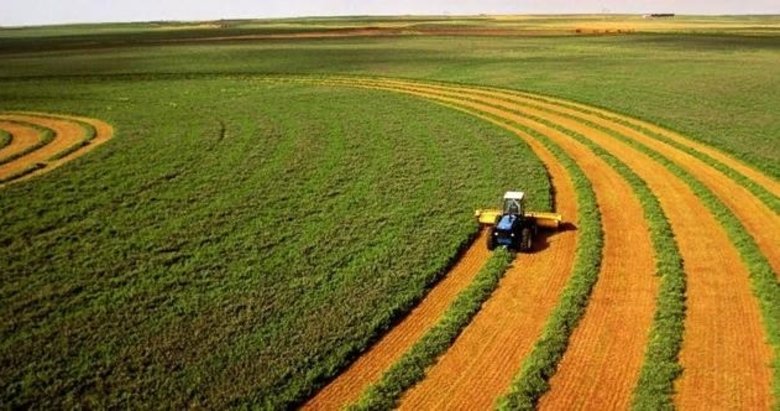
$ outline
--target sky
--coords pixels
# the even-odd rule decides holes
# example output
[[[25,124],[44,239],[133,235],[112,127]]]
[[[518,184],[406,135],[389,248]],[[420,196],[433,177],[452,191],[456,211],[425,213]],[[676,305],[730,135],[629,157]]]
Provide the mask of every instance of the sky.
[[[457,1],[435,0],[193,0],[0,0],[0,26],[36,25],[87,22],[116,22],[170,20],[211,20],[233,18],[263,18],[309,16],[366,15],[441,15],[514,14],[617,13],[655,13],[666,12],[680,14],[780,14],[780,0],[566,0],[461,0]]]

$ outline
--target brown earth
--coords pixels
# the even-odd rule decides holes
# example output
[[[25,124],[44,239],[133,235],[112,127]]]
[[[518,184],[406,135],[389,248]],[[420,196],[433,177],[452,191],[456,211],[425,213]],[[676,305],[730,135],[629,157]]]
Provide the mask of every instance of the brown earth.
[[[0,120],[4,119],[34,124],[53,130],[55,134],[54,140],[45,146],[7,164],[0,166],[0,179],[25,169],[27,167],[36,163],[44,163],[46,167],[4,184],[0,184],[0,187],[19,182],[50,171],[66,163],[87,153],[106,141],[113,136],[113,129],[110,125],[98,120],[83,117],[53,114],[28,112],[15,112],[11,113],[0,113]],[[58,160],[49,160],[49,158],[79,142],[85,137],[86,130],[78,122],[87,123],[95,127],[96,135],[89,144]]]
[[[0,121],[0,129],[10,133],[12,136],[12,140],[10,144],[0,149],[0,160],[14,154],[22,151],[36,144],[40,138],[39,132],[34,128],[19,123],[4,121]]]
[[[472,245],[449,272],[403,320],[389,331],[367,351],[363,354],[348,368],[321,390],[304,405],[302,409],[337,410],[357,400],[367,386],[379,380],[383,373],[396,361],[429,329],[434,325],[456,297],[473,279],[487,260],[489,253],[485,247],[486,233],[482,232]]]
[[[464,97],[493,105],[521,111],[544,118],[588,137],[623,161],[646,181],[658,198],[670,221],[686,265],[685,269],[688,280],[688,315],[681,361],[686,370],[678,384],[677,404],[685,407],[768,408],[771,401],[771,351],[767,343],[756,299],[751,292],[747,269],[725,231],[715,218],[685,183],[657,162],[627,145],[597,130],[571,119],[506,101],[486,96],[475,90],[405,83],[373,82],[366,85],[413,94],[462,107],[475,108],[475,103],[465,101]],[[703,170],[691,169],[709,185],[730,184],[727,177]],[[483,106],[477,109],[523,124],[526,118],[493,107]],[[606,383],[613,389],[616,379],[604,381],[580,379],[579,383],[602,389]],[[625,361],[624,354],[618,353],[607,366],[614,372],[620,372],[618,365]],[[439,395],[449,402],[454,395],[446,386],[440,386]],[[549,395],[565,395],[571,391],[559,392],[560,379],[553,378],[553,390]],[[613,122],[595,117],[592,122],[614,128]],[[565,149],[572,141],[556,139]],[[561,110],[556,104],[547,104],[548,109]],[[458,396],[467,400],[471,392]],[[438,365],[431,370],[428,379],[432,377]],[[605,404],[592,404],[598,409]],[[496,356],[496,364],[504,361]],[[474,351],[466,355],[480,355]]]

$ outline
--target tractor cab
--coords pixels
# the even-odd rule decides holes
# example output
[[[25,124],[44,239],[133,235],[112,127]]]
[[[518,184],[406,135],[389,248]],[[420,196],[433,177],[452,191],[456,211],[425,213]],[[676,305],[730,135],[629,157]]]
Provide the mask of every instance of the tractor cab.
[[[511,191],[505,193],[504,197],[503,214],[505,215],[509,214],[517,216],[523,216],[524,212],[524,200],[525,196],[523,192],[515,192]]]

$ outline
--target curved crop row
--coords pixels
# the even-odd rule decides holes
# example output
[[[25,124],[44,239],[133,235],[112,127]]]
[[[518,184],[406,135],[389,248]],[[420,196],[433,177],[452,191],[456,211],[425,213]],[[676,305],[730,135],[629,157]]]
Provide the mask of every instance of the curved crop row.
[[[761,251],[753,238],[737,217],[729,211],[728,207],[692,174],[659,153],[636,141],[611,130],[606,130],[594,124],[590,124],[639,150],[663,165],[689,186],[718,219],[729,234],[747,265],[754,291],[759,300],[764,324],[774,350],[774,397],[780,399],[780,332],[780,327],[775,319],[780,318],[780,287],[775,279],[776,275],[766,257]],[[653,401],[658,395],[652,395],[653,391],[670,394],[673,390],[672,384],[677,366],[673,366],[666,361],[659,361],[658,365],[647,364],[643,373],[643,382],[638,388],[635,405],[653,410],[659,403]],[[664,318],[668,328],[672,333],[662,333],[668,336],[668,347],[650,347],[648,361],[661,355],[671,359],[675,346],[678,351],[683,337],[674,335],[683,333],[683,325],[676,318],[680,313],[680,307],[669,312],[673,315]],[[678,290],[669,295],[678,300],[682,299],[682,284],[677,284]],[[586,140],[583,136],[579,136],[581,140]]]
[[[772,271],[766,259],[758,249],[753,241],[734,215],[728,212],[728,208],[721,202],[701,183],[679,166],[657,153],[630,139],[617,135],[623,141],[637,148],[672,171],[675,175],[685,181],[704,202],[712,213],[717,216],[735,240],[735,244],[742,254],[744,260],[749,262],[749,268],[755,289],[760,301],[764,319],[764,323],[773,345],[777,351],[777,336],[776,323],[771,318],[778,318],[777,303],[777,283],[773,281]],[[776,392],[778,377],[775,373],[774,381]],[[668,391],[668,381],[665,390]]]
[[[579,204],[588,204],[579,218],[579,244],[575,259],[575,268],[571,278],[563,292],[560,303],[547,323],[542,340],[531,353],[531,357],[546,360],[533,362],[534,366],[528,367],[528,375],[535,374],[534,386],[529,386],[527,394],[536,398],[544,391],[546,382],[567,345],[569,334],[566,330],[571,331],[584,310],[589,293],[598,275],[601,259],[602,236],[598,209],[594,193],[582,170],[572,171],[576,166],[571,158],[561,159],[565,154],[545,137],[531,130],[523,128],[524,134],[530,132],[534,134],[532,138],[541,141],[548,150],[554,150],[556,156],[573,175]],[[516,128],[515,123],[491,114],[493,120]],[[464,106],[467,111],[476,108]]]
[[[726,175],[740,185],[745,187],[754,195],[774,211],[780,214],[780,188],[774,181],[750,168],[750,173],[745,173],[745,165],[735,164],[733,159],[728,163],[716,158],[717,154],[713,154],[698,150],[694,146],[688,145],[661,132],[650,128],[644,124],[613,116],[607,115],[601,112],[579,106],[558,101],[554,101],[556,105],[599,117],[633,129],[643,134],[659,140],[677,149],[693,156]],[[543,97],[523,93],[519,94],[529,99],[550,102]]]

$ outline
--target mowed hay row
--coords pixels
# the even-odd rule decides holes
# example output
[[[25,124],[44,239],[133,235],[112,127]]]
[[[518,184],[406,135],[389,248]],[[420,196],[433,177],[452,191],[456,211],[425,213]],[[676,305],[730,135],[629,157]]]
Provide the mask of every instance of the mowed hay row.
[[[644,153],[670,170],[678,179],[682,179],[705,205],[710,214],[715,214],[716,219],[725,230],[729,241],[735,245],[748,271],[754,294],[758,299],[764,321],[764,331],[754,319],[750,325],[754,332],[753,343],[748,345],[752,350],[755,374],[747,373],[741,374],[741,390],[760,404],[764,401],[771,401],[771,398],[765,395],[767,387],[766,365],[770,360],[766,359],[763,364],[757,356],[766,358],[769,347],[763,346],[764,335],[768,334],[769,340],[775,351],[775,361],[777,365],[777,351],[780,340],[780,333],[776,319],[780,313],[780,304],[776,278],[777,272],[773,273],[771,256],[769,260],[762,252],[767,250],[755,242],[756,234],[748,229],[737,213],[732,212],[720,198],[710,191],[708,186],[679,165],[633,139],[622,135],[601,125],[582,120],[584,124],[593,128],[586,131],[586,135],[605,137],[603,131]],[[712,305],[713,300],[721,299],[719,292],[728,292],[732,285],[722,285],[713,291],[714,282],[703,271],[695,280],[706,283],[707,287],[698,289],[701,297],[710,297],[694,306],[695,309]],[[748,314],[755,319],[755,299],[751,299],[748,291],[750,287],[743,273],[743,277],[735,279],[741,284],[742,289],[740,302],[727,309],[730,312],[740,306],[747,306]],[[706,333],[710,339],[718,340],[719,329],[728,329],[733,333],[737,332],[728,325],[729,320],[721,320],[718,325],[712,325]],[[720,386],[728,386],[729,371],[721,372],[716,369],[706,372],[721,378]],[[764,379],[763,386],[759,383],[758,395],[751,397],[749,388],[752,378],[757,376],[758,380]],[[739,336],[732,336],[732,345],[721,348],[729,355],[729,351],[737,351]],[[777,367],[775,367],[775,392],[778,391]],[[714,356],[702,364],[705,368],[714,361]],[[726,398],[712,399],[711,405],[720,403]],[[735,398],[738,404],[741,398],[732,394],[728,398]],[[564,121],[560,118],[550,120],[559,124]],[[663,185],[663,178],[656,183],[659,187]],[[740,373],[732,368],[731,372]],[[728,272],[721,267],[721,272]]]
[[[53,132],[50,130],[43,129],[30,124],[26,124],[22,122],[4,120],[0,122],[0,130],[4,131],[9,137],[8,142],[4,147],[0,149],[0,165],[4,165],[25,154],[36,149],[36,145],[41,144],[43,137],[43,133],[48,131],[53,139]]]
[[[114,134],[111,126],[101,121],[82,117],[43,113],[27,112],[0,113],[0,127],[17,137],[1,151],[8,154],[8,161],[0,165],[0,184],[17,182],[54,169],[84,154],[110,138]],[[44,136],[38,141],[34,142],[33,132],[43,130]]]
[[[744,263],[746,257],[750,260],[750,277],[761,299],[766,327],[777,346],[776,327],[772,325],[777,312],[776,287],[767,276],[759,256],[746,255],[743,247],[750,247],[751,240],[736,237],[739,233],[726,232],[723,227],[739,226],[739,221],[724,225],[722,218],[714,218],[713,213],[723,212],[725,218],[734,218],[724,206],[705,205],[701,199],[707,192],[706,188],[694,190],[689,186],[691,182],[668,170],[673,164],[657,164],[661,159],[639,153],[599,131],[582,124],[569,122],[568,126],[589,137],[624,161],[649,183],[668,213],[676,235],[681,238],[681,251],[686,262],[686,272],[689,279],[689,317],[682,356],[682,364],[688,371],[680,382],[691,376],[698,381],[689,387],[699,389],[690,394],[681,392],[676,400],[690,405],[697,396],[707,396],[709,406],[766,406],[771,400],[769,389],[771,377],[768,365],[771,360],[771,349],[765,344],[766,335],[748,277],[748,269]],[[561,116],[545,115],[554,124],[566,124],[567,120]],[[663,195],[674,187],[678,193],[686,192],[682,200],[678,194]],[[526,108],[515,107],[525,114],[542,114]],[[741,331],[729,325],[734,323],[744,324],[746,329]],[[722,395],[707,395],[707,387]],[[686,362],[686,351],[696,356]],[[709,353],[701,357],[692,353]],[[734,244],[741,249],[737,254]],[[699,348],[686,350],[690,346]]]

